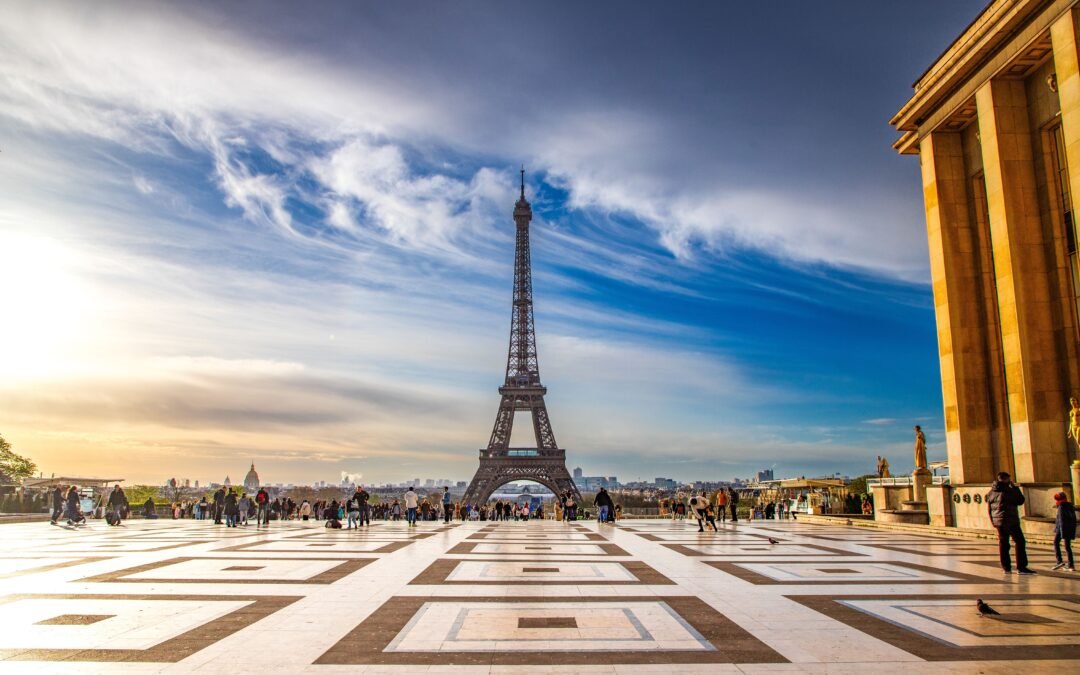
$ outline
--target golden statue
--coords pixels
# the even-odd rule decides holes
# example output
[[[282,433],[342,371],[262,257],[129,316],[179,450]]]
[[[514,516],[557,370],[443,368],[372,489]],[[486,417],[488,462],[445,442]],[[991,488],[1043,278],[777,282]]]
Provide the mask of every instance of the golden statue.
[[[877,474],[879,478],[887,478],[891,477],[889,470],[889,464],[886,458],[879,456],[877,458]]]
[[[918,424],[914,428],[916,436],[914,451],[915,461],[915,469],[927,469],[927,464],[926,443],[925,436]]]
[[[1080,457],[1080,402],[1074,397],[1069,400],[1070,405],[1069,418],[1069,429],[1067,433],[1067,438],[1073,438],[1077,452],[1077,456]]]

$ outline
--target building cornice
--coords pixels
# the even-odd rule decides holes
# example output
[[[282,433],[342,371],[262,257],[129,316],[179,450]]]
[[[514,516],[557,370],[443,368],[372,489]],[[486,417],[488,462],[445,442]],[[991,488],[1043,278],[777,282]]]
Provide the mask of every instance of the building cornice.
[[[965,105],[969,107],[975,90],[991,78],[1005,72],[1009,60],[1029,49],[1059,16],[1075,7],[1080,0],[994,0],[916,82],[914,95],[889,122],[903,134],[892,146],[902,154],[917,154],[919,138],[938,126]]]

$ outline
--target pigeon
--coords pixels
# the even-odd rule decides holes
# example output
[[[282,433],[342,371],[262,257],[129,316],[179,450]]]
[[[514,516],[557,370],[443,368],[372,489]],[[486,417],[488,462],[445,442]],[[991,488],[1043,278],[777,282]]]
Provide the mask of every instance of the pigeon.
[[[768,537],[768,539],[769,543],[774,545],[779,543],[779,541],[771,537]]]
[[[987,604],[981,599],[977,599],[977,608],[980,615],[985,616],[1000,616],[1000,613]]]

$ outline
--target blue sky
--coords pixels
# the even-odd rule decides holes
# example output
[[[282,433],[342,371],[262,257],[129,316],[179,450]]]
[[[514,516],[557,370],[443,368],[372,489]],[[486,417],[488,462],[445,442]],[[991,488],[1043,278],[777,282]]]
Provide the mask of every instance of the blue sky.
[[[49,472],[119,473],[135,481],[240,476],[251,459],[271,483],[333,479],[343,470],[380,483],[420,476],[470,478],[494,417],[508,334],[516,170],[523,163],[534,211],[533,256],[540,363],[557,440],[586,474],[731,478],[774,465],[778,475],[869,472],[881,453],[901,472],[911,465],[912,424],[926,428],[932,460],[944,456],[936,343],[917,162],[894,155],[887,120],[908,96],[911,82],[981,9],[981,1],[946,3],[518,3],[192,3],[14,4],[0,23],[0,258],[0,307],[11,330],[0,341],[0,432]]]

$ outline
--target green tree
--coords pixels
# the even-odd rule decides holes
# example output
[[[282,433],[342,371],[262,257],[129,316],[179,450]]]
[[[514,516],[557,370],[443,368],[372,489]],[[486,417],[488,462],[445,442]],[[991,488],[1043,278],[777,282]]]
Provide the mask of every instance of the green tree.
[[[36,464],[31,460],[25,457],[20,456],[13,451],[10,443],[0,435],[0,471],[6,474],[14,481],[19,482],[23,479],[32,476],[37,470]]]
[[[868,493],[867,480],[878,477],[874,474],[869,474],[852,479],[852,480],[848,486],[848,493],[860,496]]]

